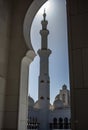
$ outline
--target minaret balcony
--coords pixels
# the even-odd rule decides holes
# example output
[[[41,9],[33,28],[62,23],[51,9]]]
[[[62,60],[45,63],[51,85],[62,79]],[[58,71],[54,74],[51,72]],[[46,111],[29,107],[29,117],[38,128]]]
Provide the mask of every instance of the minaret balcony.
[[[49,33],[50,32],[46,29],[42,29],[44,30],[40,30],[40,34],[43,36],[46,35],[46,37]]]
[[[41,21],[42,26],[45,26],[46,25],[47,27],[48,21]]]
[[[49,49],[45,49],[47,48],[40,50],[39,48],[38,53],[40,57],[42,56],[49,57],[49,55],[50,55],[52,51]]]

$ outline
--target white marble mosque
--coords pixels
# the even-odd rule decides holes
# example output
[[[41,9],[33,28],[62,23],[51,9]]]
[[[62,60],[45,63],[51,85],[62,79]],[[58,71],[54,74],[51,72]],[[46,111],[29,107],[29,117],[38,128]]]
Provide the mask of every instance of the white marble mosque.
[[[52,52],[49,48],[48,50],[48,42],[47,38],[49,33],[49,30],[47,30],[47,26],[48,22],[46,19],[46,14],[44,10],[43,19],[41,23],[42,25],[42,30],[40,30],[41,40],[41,49],[38,50],[38,54],[40,58],[40,69],[39,82],[38,95],[38,99],[35,103],[31,96],[28,97],[28,123],[27,127],[29,130],[33,129],[40,130],[52,130],[56,129],[60,130],[61,129],[65,130],[66,129],[70,129],[71,124],[70,123],[71,116],[70,113],[70,91],[68,90],[66,85],[64,84],[61,88],[60,92],[56,96],[54,101],[52,105],[50,103],[50,86],[49,69],[49,57]]]

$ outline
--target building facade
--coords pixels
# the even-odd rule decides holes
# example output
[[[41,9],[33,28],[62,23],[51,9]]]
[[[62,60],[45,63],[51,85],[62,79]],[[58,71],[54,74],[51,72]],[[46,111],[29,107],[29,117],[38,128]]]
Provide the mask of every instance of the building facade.
[[[39,107],[38,101],[34,102],[33,98],[29,96],[28,99],[28,124],[27,126],[28,130],[34,129],[38,130],[42,130],[41,129],[40,127],[42,127],[41,125],[44,123],[45,126],[47,123],[47,130],[61,129],[66,130],[64,129],[70,130],[71,128],[71,111],[69,99],[70,99],[70,91],[68,90],[66,85],[63,85],[62,88],[57,96],[56,96],[54,101],[52,105],[50,103],[49,106],[48,112],[47,116],[48,115],[47,119],[48,119],[46,124],[46,122],[44,118],[45,114],[43,111],[45,111]],[[64,99],[63,97],[64,94]],[[46,109],[45,107],[44,109]],[[42,129],[44,129],[43,127]]]

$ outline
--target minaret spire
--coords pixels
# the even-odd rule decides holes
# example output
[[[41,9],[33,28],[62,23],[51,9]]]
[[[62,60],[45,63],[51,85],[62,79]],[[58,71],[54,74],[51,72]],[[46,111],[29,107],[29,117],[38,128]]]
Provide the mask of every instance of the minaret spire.
[[[44,15],[43,13],[44,21],[46,20],[46,16],[45,9],[44,10]]]
[[[48,44],[47,43],[47,39],[49,32],[48,28],[47,30],[48,21],[46,19],[46,15],[45,10],[44,8],[43,20],[41,22],[42,26],[42,30],[40,30],[41,38],[41,49],[47,49]]]

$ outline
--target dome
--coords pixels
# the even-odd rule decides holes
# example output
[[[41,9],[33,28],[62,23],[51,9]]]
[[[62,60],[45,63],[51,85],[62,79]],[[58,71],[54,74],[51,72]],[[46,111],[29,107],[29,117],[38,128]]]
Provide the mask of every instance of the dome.
[[[53,105],[50,104],[49,107],[50,110],[53,110]]]
[[[60,94],[58,94],[55,98],[55,100],[59,100],[60,98]]]
[[[33,107],[34,105],[34,101],[32,97],[28,96],[28,105],[29,107]]]
[[[63,102],[59,99],[60,100],[55,100],[53,104],[55,110],[56,109],[63,108]]]
[[[53,104],[54,109],[64,108],[63,107],[63,103],[61,99],[60,101],[60,94],[58,94],[55,98],[55,100]]]
[[[67,88],[68,87],[64,84],[62,87],[63,90],[66,90]]]
[[[39,101],[37,100],[34,105],[34,109],[35,108],[39,109]]]

